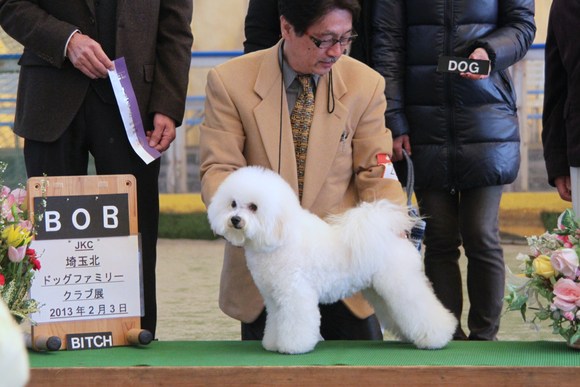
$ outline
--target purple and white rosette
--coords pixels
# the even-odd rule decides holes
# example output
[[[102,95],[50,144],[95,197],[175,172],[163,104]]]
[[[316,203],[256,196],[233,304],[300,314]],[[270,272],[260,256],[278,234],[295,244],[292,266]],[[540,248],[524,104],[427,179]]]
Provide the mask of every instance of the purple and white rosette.
[[[144,162],[148,164],[160,157],[161,153],[148,145],[137,101],[130,79],[127,69],[126,63],[123,57],[113,61],[115,67],[114,70],[109,70],[109,76],[124,125],[128,139],[133,149]]]

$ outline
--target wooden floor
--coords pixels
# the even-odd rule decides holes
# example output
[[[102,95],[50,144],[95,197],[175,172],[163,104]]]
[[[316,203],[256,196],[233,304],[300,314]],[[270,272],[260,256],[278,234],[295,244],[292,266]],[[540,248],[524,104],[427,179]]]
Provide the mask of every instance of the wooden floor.
[[[504,342],[454,341],[441,350],[420,350],[410,344],[393,341],[325,341],[318,344],[314,351],[299,355],[285,355],[264,350],[259,341],[199,341],[167,342],[155,341],[146,346],[133,347],[127,346],[79,351],[29,352],[32,378],[29,387],[142,386],[349,386],[363,387],[378,386],[457,386],[468,387],[489,386],[493,387],[508,386],[537,387],[554,386],[578,386],[580,374],[580,352],[566,346],[565,342],[535,341]]]
[[[560,387],[569,386],[577,386],[580,368],[574,367],[375,367],[312,366],[308,367],[141,367],[119,368],[41,368],[33,369],[29,387],[96,386],[173,386],[299,386],[303,387],[316,386],[458,386],[464,387],[489,386],[531,387],[551,385]]]

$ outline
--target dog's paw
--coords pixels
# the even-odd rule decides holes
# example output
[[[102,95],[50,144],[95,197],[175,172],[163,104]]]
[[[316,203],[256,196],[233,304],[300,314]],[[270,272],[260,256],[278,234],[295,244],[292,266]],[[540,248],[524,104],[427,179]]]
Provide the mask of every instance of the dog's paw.
[[[285,354],[302,354],[307,353],[313,351],[316,345],[316,343],[307,343],[309,344],[295,345],[297,344],[287,345],[286,346],[282,345],[278,348],[278,352]]]
[[[265,334],[262,343],[263,348],[269,351],[276,352],[278,352],[278,348],[276,339],[274,335],[271,335]]]
[[[425,331],[413,340],[414,344],[421,349],[439,349],[444,347],[451,341],[457,325],[457,320],[452,313],[443,308],[443,310],[436,316],[432,316]]]
[[[299,337],[296,336],[292,337],[280,338],[278,345],[278,352],[288,354],[300,354],[307,353],[313,351],[319,341],[323,341],[324,340],[320,334],[314,335],[307,334]]]

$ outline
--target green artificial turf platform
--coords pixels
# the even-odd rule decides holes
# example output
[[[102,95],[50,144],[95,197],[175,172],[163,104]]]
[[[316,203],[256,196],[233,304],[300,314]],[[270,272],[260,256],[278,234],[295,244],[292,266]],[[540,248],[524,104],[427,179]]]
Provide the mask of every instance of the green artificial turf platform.
[[[30,352],[30,363],[32,368],[119,367],[136,367],[140,366],[161,367],[252,367],[343,366],[389,367],[422,366],[452,367],[457,366],[525,367],[580,367],[580,351],[568,348],[564,342],[554,341],[507,341],[485,342],[463,341],[451,342],[446,348],[438,350],[419,350],[412,345],[393,341],[377,342],[355,341],[328,341],[319,343],[313,352],[300,355],[286,355],[265,351],[258,342],[224,341],[195,341],[191,342],[173,341],[155,341],[147,346],[135,347],[119,347],[89,350],[48,352],[42,353]]]

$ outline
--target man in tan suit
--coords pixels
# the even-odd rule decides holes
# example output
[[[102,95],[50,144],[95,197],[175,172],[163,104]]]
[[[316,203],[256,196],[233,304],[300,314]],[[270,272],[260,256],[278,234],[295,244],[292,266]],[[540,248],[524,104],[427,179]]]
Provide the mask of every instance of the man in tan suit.
[[[359,202],[385,198],[404,204],[405,200],[400,183],[386,172],[387,167],[377,160],[392,152],[391,134],[384,126],[385,98],[383,77],[360,62],[344,55],[355,36],[352,25],[359,12],[359,3],[355,0],[280,0],[282,40],[274,47],[239,57],[211,70],[208,77],[205,119],[200,130],[202,194],[205,204],[209,203],[218,186],[230,172],[247,165],[259,165],[276,171],[298,192],[297,162],[290,117],[300,90],[297,75],[310,74],[315,84],[314,114],[309,133],[301,205],[321,217],[345,211]],[[226,244],[219,305],[225,313],[242,321],[242,339],[261,339],[265,322],[264,304],[246,266],[243,250]],[[326,339],[382,339],[381,330],[370,306],[358,295],[331,305],[321,305],[321,334]]]

